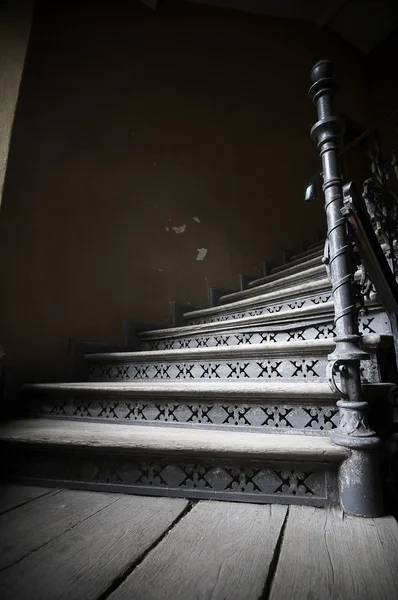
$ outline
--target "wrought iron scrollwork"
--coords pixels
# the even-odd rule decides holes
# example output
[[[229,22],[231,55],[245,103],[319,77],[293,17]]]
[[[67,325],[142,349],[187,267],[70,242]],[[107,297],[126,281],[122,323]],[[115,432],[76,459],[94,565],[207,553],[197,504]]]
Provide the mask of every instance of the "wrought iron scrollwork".
[[[398,275],[398,260],[396,254],[398,247],[398,194],[390,187],[391,173],[398,181],[398,171],[397,150],[393,150],[387,159],[382,155],[379,144],[375,141],[374,146],[369,152],[372,176],[365,180],[362,194],[371,223],[378,238],[394,275]]]

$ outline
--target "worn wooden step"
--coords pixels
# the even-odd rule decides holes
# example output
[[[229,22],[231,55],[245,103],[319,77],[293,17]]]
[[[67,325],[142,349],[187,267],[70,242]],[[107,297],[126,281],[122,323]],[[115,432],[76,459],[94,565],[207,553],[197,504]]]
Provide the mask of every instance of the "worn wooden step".
[[[295,433],[304,432],[309,435],[326,433],[338,425],[337,397],[326,382],[315,382],[255,381],[169,381],[160,381],[58,383],[48,384],[32,384],[23,386],[24,416],[66,419],[79,419],[132,424],[150,424],[166,426],[203,427],[214,429],[242,429],[278,433]],[[380,409],[392,384],[364,385],[364,395],[370,403],[376,403]]]
[[[351,454],[348,449],[335,445],[326,436],[277,435],[249,432],[239,432],[145,426],[130,427],[126,425],[44,419],[29,419],[0,424],[0,440],[3,456],[8,455],[2,472],[18,481],[26,483],[151,495],[163,495],[193,498],[204,498],[246,502],[267,502],[305,504],[320,506],[335,504],[337,500],[337,467]]]
[[[325,278],[300,284],[288,285],[287,287],[266,292],[266,293],[260,291],[257,295],[232,302],[226,303],[216,307],[197,310],[184,313],[184,319],[186,323],[195,324],[219,321],[225,321],[230,319],[237,320],[246,317],[267,314],[280,313],[286,311],[311,306],[317,306],[330,301],[332,296],[331,288],[329,278]]]
[[[305,256],[296,258],[296,255],[286,263],[277,266],[272,269],[270,273],[276,273],[295,266],[300,265],[308,261],[317,258],[321,262],[324,253],[323,246],[317,250],[312,250]]]
[[[286,277],[300,274],[300,276],[306,271],[315,267],[323,266],[323,272],[320,273],[324,275],[325,271],[325,267],[322,265],[320,256],[316,256],[316,257],[292,266],[288,263],[282,266],[272,269],[271,274],[257,279],[248,286],[250,289],[258,287],[265,284],[278,281]],[[224,299],[234,295],[236,293],[229,293],[231,294],[220,295],[220,299]]]
[[[235,320],[218,321],[180,327],[140,332],[141,350],[164,350],[188,348],[239,345],[246,343],[253,344],[259,343],[322,339],[334,336],[334,306],[332,302],[278,312],[261,314],[257,316],[250,316]],[[386,334],[391,334],[391,326],[387,314],[375,306],[370,306],[366,315],[359,315],[359,332],[365,334],[371,333]]]
[[[300,259],[307,256],[312,253],[316,251],[323,251],[325,244],[326,236],[325,236],[319,241],[311,244],[307,247],[305,251],[293,254],[291,258],[293,260]]]
[[[324,279],[326,274],[325,266],[317,261],[315,265],[304,269],[298,269],[294,266],[292,274],[284,271],[257,280],[256,285],[252,285],[248,289],[220,296],[219,301],[220,304],[228,303],[237,300],[246,299],[271,290],[274,291],[279,289],[283,289],[290,285],[311,281]]]
[[[219,300],[220,304],[235,302],[262,294],[272,290],[284,289],[290,286],[296,286],[301,283],[304,287],[307,282],[323,278],[326,274],[325,266],[321,262],[316,259],[312,259],[307,266],[305,262],[300,266],[292,268],[287,268],[281,271],[269,274],[265,277],[258,279],[250,285],[248,289],[233,293],[221,296]],[[354,277],[358,280],[361,278],[361,274],[358,270]],[[398,248],[396,252],[398,254]]]
[[[328,338],[320,340],[281,342],[205,348],[192,348],[176,350],[108,353],[85,355],[89,365],[89,378],[94,381],[107,380],[164,379],[272,379],[276,378],[315,379],[324,379],[326,375],[327,357],[335,348],[333,340]],[[373,334],[362,337],[363,348],[371,353],[371,359],[363,362],[362,370],[363,380],[371,383],[381,381],[380,367],[377,356],[378,351],[392,347],[392,337]]]
[[[273,312],[222,321],[207,322],[196,324],[188,324],[181,327],[156,329],[145,331],[140,331],[138,335],[143,350],[153,350],[176,349],[187,347],[206,347],[224,345],[237,345],[241,343],[241,336],[263,332],[263,334],[245,340],[249,343],[260,343],[264,341],[273,341],[273,333],[281,328],[295,330],[309,323],[315,324],[334,321],[334,305],[331,301],[321,304],[292,309],[282,312]],[[286,341],[282,338],[274,341]]]

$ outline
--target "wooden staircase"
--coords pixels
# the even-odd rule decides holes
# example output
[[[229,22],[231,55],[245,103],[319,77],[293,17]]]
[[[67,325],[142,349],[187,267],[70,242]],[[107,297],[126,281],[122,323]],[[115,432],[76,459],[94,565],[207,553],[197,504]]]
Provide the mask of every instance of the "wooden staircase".
[[[353,450],[331,442],[330,433],[338,424],[337,394],[328,384],[327,359],[334,349],[334,311],[330,284],[322,260],[322,244],[290,259],[285,265],[274,268],[270,275],[252,282],[247,289],[222,296],[217,306],[184,313],[185,326],[140,332],[141,351],[94,353],[86,355],[88,381],[75,383],[26,384],[21,391],[22,408],[18,418],[0,426],[4,475],[10,479],[40,485],[155,495],[250,502],[331,506],[339,503],[339,481]],[[369,405],[373,428],[383,440],[390,432],[389,392],[396,378],[393,342],[388,317],[375,297],[367,304],[367,314],[360,317],[362,347],[371,357],[362,363],[361,375],[365,398]]]

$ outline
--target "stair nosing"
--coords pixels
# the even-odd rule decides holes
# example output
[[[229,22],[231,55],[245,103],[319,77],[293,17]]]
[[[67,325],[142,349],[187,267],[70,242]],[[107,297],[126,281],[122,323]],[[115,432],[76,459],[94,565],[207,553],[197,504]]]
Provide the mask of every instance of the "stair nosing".
[[[292,261],[293,260],[298,260],[313,252],[320,251],[324,249],[326,238],[326,234],[325,237],[323,241],[317,242],[308,246],[306,250],[301,252],[298,252],[291,256]],[[294,258],[297,257],[299,258]]]
[[[262,305],[266,306],[265,302],[275,302],[298,298],[302,299],[310,297],[313,293],[331,292],[331,285],[329,279],[325,278],[312,281],[299,285],[278,289],[272,292],[264,293],[241,300],[223,304],[219,306],[201,309],[184,313],[184,318],[188,320],[190,319],[210,316],[225,313],[232,313],[234,309],[254,307],[258,305]]]
[[[246,344],[217,347],[205,347],[163,350],[159,351],[155,350],[132,352],[86,354],[84,356],[88,362],[102,362],[106,361],[115,362],[123,362],[127,361],[140,362],[147,362],[151,359],[158,361],[168,361],[189,360],[214,358],[218,359],[222,357],[246,358],[250,356],[265,356],[271,354],[278,356],[282,354],[306,353],[317,354],[324,354],[325,350],[329,351],[334,349],[335,345],[332,338],[328,338],[319,340],[280,342],[268,342],[260,344]]]
[[[351,454],[351,450],[335,445],[328,436],[312,436],[239,431],[229,431],[200,428],[193,428],[140,426],[118,423],[97,423],[51,419],[21,420],[0,425],[0,441],[15,445],[40,445],[40,447],[66,447],[70,449],[83,448],[87,450],[127,451],[132,454],[148,453],[172,456],[185,456],[189,455],[233,458],[245,458],[245,460],[282,461],[339,462]]]
[[[189,360],[207,360],[212,358],[221,359],[230,357],[247,359],[248,357],[283,356],[308,356],[323,355],[336,347],[332,337],[324,339],[299,341],[267,342],[256,344],[245,344],[217,347],[207,347],[161,350],[154,350],[133,352],[111,353],[85,354],[85,359],[89,362],[115,362],[119,363],[128,362],[173,362]],[[390,342],[392,336],[385,334],[367,334],[362,337],[364,347],[371,349],[381,347]]]
[[[223,303],[229,303],[229,299],[238,297],[241,298],[251,297],[257,294],[258,290],[264,291],[267,287],[278,286],[278,289],[283,289],[283,286],[291,282],[297,282],[303,280],[310,279],[319,273],[319,280],[323,279],[321,275],[326,272],[324,264],[322,264],[312,268],[282,277],[277,277],[275,274],[275,280],[273,274],[261,279],[267,279],[261,285],[252,286],[248,289],[219,297],[219,301]]]
[[[290,403],[305,399],[309,402],[330,401],[334,402],[339,396],[330,387],[326,381],[308,381],[302,382],[258,380],[244,381],[217,381],[211,380],[199,381],[156,381],[151,381],[117,382],[112,381],[90,382],[26,383],[22,387],[22,391],[27,394],[60,395],[98,396],[105,395],[110,396],[133,397],[146,395],[156,397],[193,397],[202,398],[209,396],[214,399],[236,398],[259,399],[274,398],[278,400],[289,399]],[[363,388],[372,396],[372,390],[379,391],[383,389],[390,389],[395,383],[384,382],[380,383],[363,384]]]
[[[296,259],[292,259],[285,263],[277,266],[271,269],[271,273],[276,273],[281,272],[288,268],[292,268],[298,266],[316,258],[322,259],[323,255],[323,251],[321,249],[308,254],[306,257]]]
[[[234,329],[239,329],[245,325],[268,324],[272,325],[279,322],[290,321],[297,321],[306,316],[317,322],[316,317],[319,316],[322,318],[329,314],[334,318],[334,303],[329,301],[319,305],[286,310],[282,313],[273,313],[244,317],[238,320],[221,321],[182,326],[178,327],[144,331],[138,333],[138,337],[144,341],[161,338],[176,337],[186,334],[202,332]]]
[[[302,382],[244,381],[233,382],[223,380],[219,382],[209,380],[203,381],[154,381],[148,382],[139,381],[129,382],[88,382],[42,383],[24,384],[21,389],[27,393],[57,394],[102,395],[100,394],[127,396],[157,395],[162,396],[171,396],[178,395],[203,397],[207,395],[214,397],[257,397],[266,398],[270,397],[302,399],[307,398],[309,394],[318,398],[336,399],[336,395],[326,382]]]
[[[255,282],[262,282],[264,283],[276,281],[285,277],[293,275],[298,273],[305,272],[310,268],[322,265],[321,261],[318,256],[313,258],[299,264],[290,266],[288,263],[272,270],[270,274],[266,276],[259,278],[250,284],[250,289],[256,287],[261,284]],[[226,295],[221,297],[227,296],[232,294],[224,294]]]

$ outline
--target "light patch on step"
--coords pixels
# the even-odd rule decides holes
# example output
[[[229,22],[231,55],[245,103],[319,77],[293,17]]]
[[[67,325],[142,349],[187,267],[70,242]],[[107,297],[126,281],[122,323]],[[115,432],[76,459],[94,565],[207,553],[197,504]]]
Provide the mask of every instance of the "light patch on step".
[[[182,234],[186,229],[187,225],[185,224],[179,226],[173,227],[173,231],[174,230],[176,234]]]
[[[192,219],[198,223],[200,223],[200,219],[197,217],[192,217],[194,218]]]
[[[208,250],[205,248],[199,248],[201,249],[197,249],[198,254],[197,255],[196,260],[199,261],[203,261],[207,254]]]

